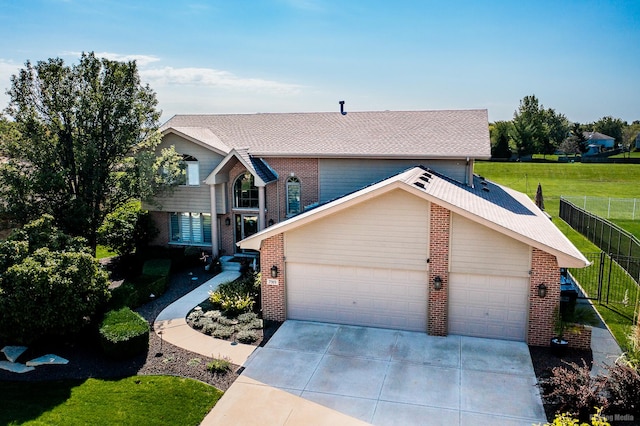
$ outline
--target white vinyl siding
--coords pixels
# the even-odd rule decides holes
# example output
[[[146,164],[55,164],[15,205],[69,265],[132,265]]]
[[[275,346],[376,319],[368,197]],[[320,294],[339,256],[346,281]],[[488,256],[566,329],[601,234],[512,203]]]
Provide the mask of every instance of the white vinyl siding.
[[[354,159],[319,159],[319,192],[320,202],[325,202],[362,188],[406,170],[411,167],[422,165],[444,174],[460,182],[465,182],[465,175],[466,161],[446,160],[414,160],[400,159],[396,160]]]
[[[394,190],[285,234],[286,273],[287,281],[287,318],[419,331],[426,332],[428,277],[428,241],[429,203],[401,190]]]
[[[195,171],[191,171],[191,180],[200,182],[193,185],[182,185],[155,199],[153,204],[145,203],[143,208],[153,211],[176,212],[196,212],[211,213],[210,190],[209,186],[201,183],[222,160],[223,156],[173,134],[167,134],[157,148],[158,152],[173,145],[177,153],[198,159],[197,163],[198,177],[195,176]],[[216,188],[216,210],[220,205],[223,188],[222,184]],[[226,212],[218,210],[217,214]]]
[[[511,238],[456,214],[452,214],[451,249],[450,268],[452,272],[528,277],[530,268],[531,251],[528,245]]]
[[[428,243],[429,203],[402,190],[396,190],[361,203],[353,207],[309,224],[301,228],[285,233],[286,261],[307,263],[386,268],[397,268],[419,270],[427,270]]]

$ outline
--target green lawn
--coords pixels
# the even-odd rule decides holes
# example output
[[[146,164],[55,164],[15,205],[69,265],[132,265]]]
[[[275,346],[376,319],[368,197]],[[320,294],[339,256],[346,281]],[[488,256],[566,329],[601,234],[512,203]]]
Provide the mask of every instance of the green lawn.
[[[204,383],[189,379],[165,376],[135,376],[116,380],[101,380],[89,378],[83,381],[27,382],[0,382],[0,424],[5,425],[128,425],[198,425],[222,395],[221,391]]]
[[[100,259],[112,257],[117,255],[117,253],[113,251],[108,247],[100,245],[99,244],[96,248],[96,259]]]
[[[552,215],[555,225],[584,253],[600,252],[599,248],[593,244],[558,218],[560,196],[588,196],[622,198],[637,198],[637,186],[640,181],[640,165],[630,164],[593,164],[571,163],[504,163],[476,162],[475,172],[493,181],[507,186],[527,194],[533,199],[539,182],[542,186],[545,206],[545,210]],[[631,330],[630,321],[605,305],[597,305],[596,308],[612,331],[621,346],[626,347],[627,337]],[[615,221],[624,228],[638,236],[640,222]]]

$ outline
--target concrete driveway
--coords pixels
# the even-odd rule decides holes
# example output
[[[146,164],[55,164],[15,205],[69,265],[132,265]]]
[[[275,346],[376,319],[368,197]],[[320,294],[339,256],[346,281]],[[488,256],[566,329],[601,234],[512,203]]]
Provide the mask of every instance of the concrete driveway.
[[[249,359],[242,374],[214,409],[208,419],[242,423],[242,411],[251,416],[244,419],[263,424],[360,424],[364,422],[379,425],[427,424],[432,425],[529,425],[546,421],[528,348],[525,343],[457,336],[435,337],[422,333],[289,320],[284,323],[264,348],[257,349]]]

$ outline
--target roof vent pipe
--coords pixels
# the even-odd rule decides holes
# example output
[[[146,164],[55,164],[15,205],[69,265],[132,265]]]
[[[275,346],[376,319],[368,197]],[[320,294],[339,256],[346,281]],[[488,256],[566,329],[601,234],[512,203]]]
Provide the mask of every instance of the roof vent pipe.
[[[347,115],[347,113],[344,109],[344,107],[345,101],[339,101],[340,107],[340,113],[343,115]]]

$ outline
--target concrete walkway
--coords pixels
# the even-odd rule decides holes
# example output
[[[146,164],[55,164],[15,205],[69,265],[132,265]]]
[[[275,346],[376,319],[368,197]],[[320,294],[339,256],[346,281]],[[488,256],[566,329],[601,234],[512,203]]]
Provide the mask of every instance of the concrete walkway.
[[[243,365],[257,346],[229,342],[225,340],[216,339],[195,330],[187,324],[186,317],[193,308],[208,298],[209,292],[215,290],[220,284],[237,279],[241,273],[237,271],[224,271],[214,277],[166,307],[158,316],[154,323],[154,330],[164,341],[207,357],[228,357],[235,365]]]
[[[612,365],[618,357],[622,354],[622,350],[606,325],[600,317],[597,311],[593,306],[590,300],[586,299],[578,299],[577,306],[584,306],[589,307],[594,310],[598,319],[598,323],[592,327],[591,347],[593,358],[593,366],[590,374],[594,376],[605,373],[604,365]]]

